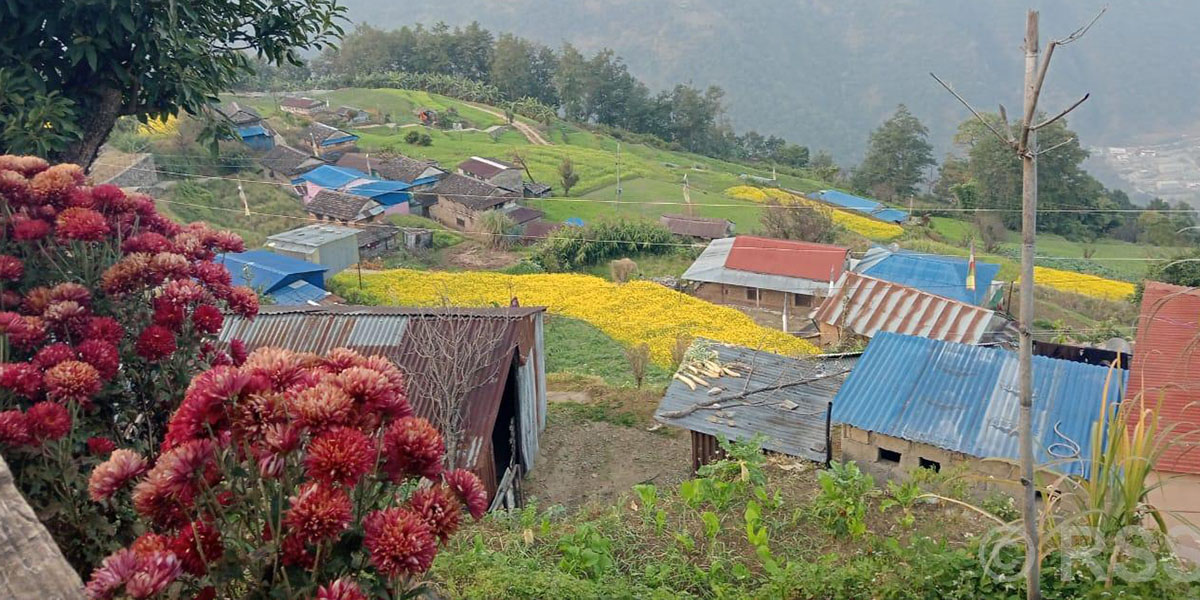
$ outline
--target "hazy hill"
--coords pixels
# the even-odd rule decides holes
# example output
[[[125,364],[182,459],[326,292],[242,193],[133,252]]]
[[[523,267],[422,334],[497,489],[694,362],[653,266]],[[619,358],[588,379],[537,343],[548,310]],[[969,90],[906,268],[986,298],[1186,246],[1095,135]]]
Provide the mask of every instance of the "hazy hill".
[[[730,118],[739,130],[751,128],[833,151],[840,160],[858,160],[868,134],[898,103],[906,103],[929,127],[940,154],[965,113],[927,74],[933,70],[985,109],[1003,101],[1013,114],[1017,111],[1022,64],[1020,45],[1027,6],[1041,7],[1043,36],[1064,35],[1092,17],[1103,0],[1037,2],[1009,0],[737,0],[415,0],[345,0],[351,19],[385,27],[442,20],[454,26],[475,20],[495,31],[510,31],[554,46],[566,40],[588,51],[610,46],[626,59],[632,71],[652,86],[665,87],[682,80],[725,87]],[[1200,62],[1200,4],[1187,0],[1125,0],[1115,3],[1086,39],[1057,55],[1043,105],[1054,108],[1089,90],[1094,98],[1071,119],[1086,144],[1126,144],[1141,138],[1167,136],[1200,125],[1200,79],[1194,77]]]

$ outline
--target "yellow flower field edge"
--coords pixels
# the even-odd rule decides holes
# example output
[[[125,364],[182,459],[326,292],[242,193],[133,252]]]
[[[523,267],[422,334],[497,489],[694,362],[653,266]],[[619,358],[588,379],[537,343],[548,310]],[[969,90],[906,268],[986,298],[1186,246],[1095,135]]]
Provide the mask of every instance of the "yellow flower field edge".
[[[898,225],[883,222],[842,210],[830,209],[834,223],[870,239],[880,241],[891,240],[903,234],[903,229]],[[731,197],[754,202],[764,203],[773,198],[785,202],[795,202],[803,205],[825,207],[825,205],[777,188],[758,188],[750,186],[733,186],[725,190],[725,194]]]
[[[488,272],[434,272],[397,269],[362,275],[363,289],[367,301],[381,305],[431,306],[446,303],[457,306],[507,306],[514,296],[522,306],[545,306],[552,313],[585,320],[616,340],[628,346],[644,342],[650,346],[652,360],[660,366],[671,366],[671,348],[680,333],[787,355],[813,354],[819,350],[811,343],[779,331],[758,325],[748,316],[734,309],[715,305],[648,281],[637,281],[619,285],[594,276],[577,274],[510,275]],[[344,273],[334,277],[334,284],[340,288],[357,288],[357,277]]]
[[[1107,300],[1126,300],[1135,292],[1135,285],[1128,282],[1112,280],[1093,275],[1044,267],[1035,266],[1034,277],[1035,284],[1050,287],[1055,289]]]

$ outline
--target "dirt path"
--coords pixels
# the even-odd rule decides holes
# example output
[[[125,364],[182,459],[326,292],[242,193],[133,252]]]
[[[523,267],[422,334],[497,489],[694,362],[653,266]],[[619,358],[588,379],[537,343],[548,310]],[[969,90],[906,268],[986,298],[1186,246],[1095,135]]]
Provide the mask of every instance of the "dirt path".
[[[526,137],[529,142],[534,145],[551,145],[551,143],[541,136],[540,132],[531,126],[522,122],[518,119],[514,118],[511,125]],[[467,103],[471,106],[481,111],[503,119],[507,119],[505,115],[486,106],[473,103]]]

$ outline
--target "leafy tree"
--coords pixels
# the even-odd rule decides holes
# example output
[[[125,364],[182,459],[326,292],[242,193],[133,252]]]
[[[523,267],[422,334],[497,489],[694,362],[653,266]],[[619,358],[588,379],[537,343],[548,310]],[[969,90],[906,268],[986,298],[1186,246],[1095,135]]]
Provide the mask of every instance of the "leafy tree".
[[[829,211],[823,208],[811,208],[791,203],[783,203],[772,198],[768,203],[761,216],[761,227],[765,236],[773,238],[797,240],[820,243],[828,243],[834,241],[837,231]]]
[[[572,159],[568,156],[563,158],[558,168],[560,179],[564,192],[564,196],[569,196],[570,191],[578,182],[580,178],[579,174],[575,172]]]
[[[863,162],[855,171],[852,183],[859,192],[876,192],[885,200],[892,200],[916,194],[916,185],[922,181],[924,168],[935,164],[932,154],[932,146],[927,142],[928,129],[901,103],[891,118],[871,134],[867,155]]]
[[[1175,257],[1166,262],[1156,264],[1147,271],[1146,279],[1154,281],[1189,287],[1200,287],[1200,250],[1193,250],[1189,253]],[[1143,283],[1139,282],[1134,297],[1134,303],[1140,303],[1143,290]]]
[[[143,120],[165,118],[182,110],[192,114],[208,114],[210,101],[251,71],[250,54],[256,54],[273,64],[300,63],[299,51],[323,47],[340,34],[343,9],[333,0],[294,0],[267,2],[244,0],[145,0],[137,2],[39,2],[10,0],[0,11],[0,145],[10,152],[36,152],[55,160],[89,165],[119,117],[130,114]],[[216,141],[220,127],[207,128],[208,138]]]
[[[841,171],[840,167],[836,163],[831,155],[826,150],[819,150],[811,159],[807,167],[816,179],[824,181],[833,181],[839,178]]]
[[[772,159],[784,165],[801,168],[806,167],[809,163],[809,147],[793,144],[786,144],[771,154]]]

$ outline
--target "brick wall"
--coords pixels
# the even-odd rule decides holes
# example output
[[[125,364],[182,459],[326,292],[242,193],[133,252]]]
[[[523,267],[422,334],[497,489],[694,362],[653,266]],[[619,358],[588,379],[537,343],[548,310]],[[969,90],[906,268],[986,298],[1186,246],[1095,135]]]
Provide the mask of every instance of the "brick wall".
[[[840,452],[841,462],[854,460],[862,471],[873,476],[877,484],[882,485],[885,480],[904,481],[910,472],[923,466],[922,460],[935,462],[943,470],[950,470],[964,463],[968,465],[968,473],[973,479],[973,491],[982,496],[992,491],[1002,491],[1009,494],[1018,494],[1020,490],[1018,471],[1013,465],[997,461],[990,461],[926,444],[902,439],[843,425],[841,433]],[[882,456],[881,450],[899,454],[898,462]]]

